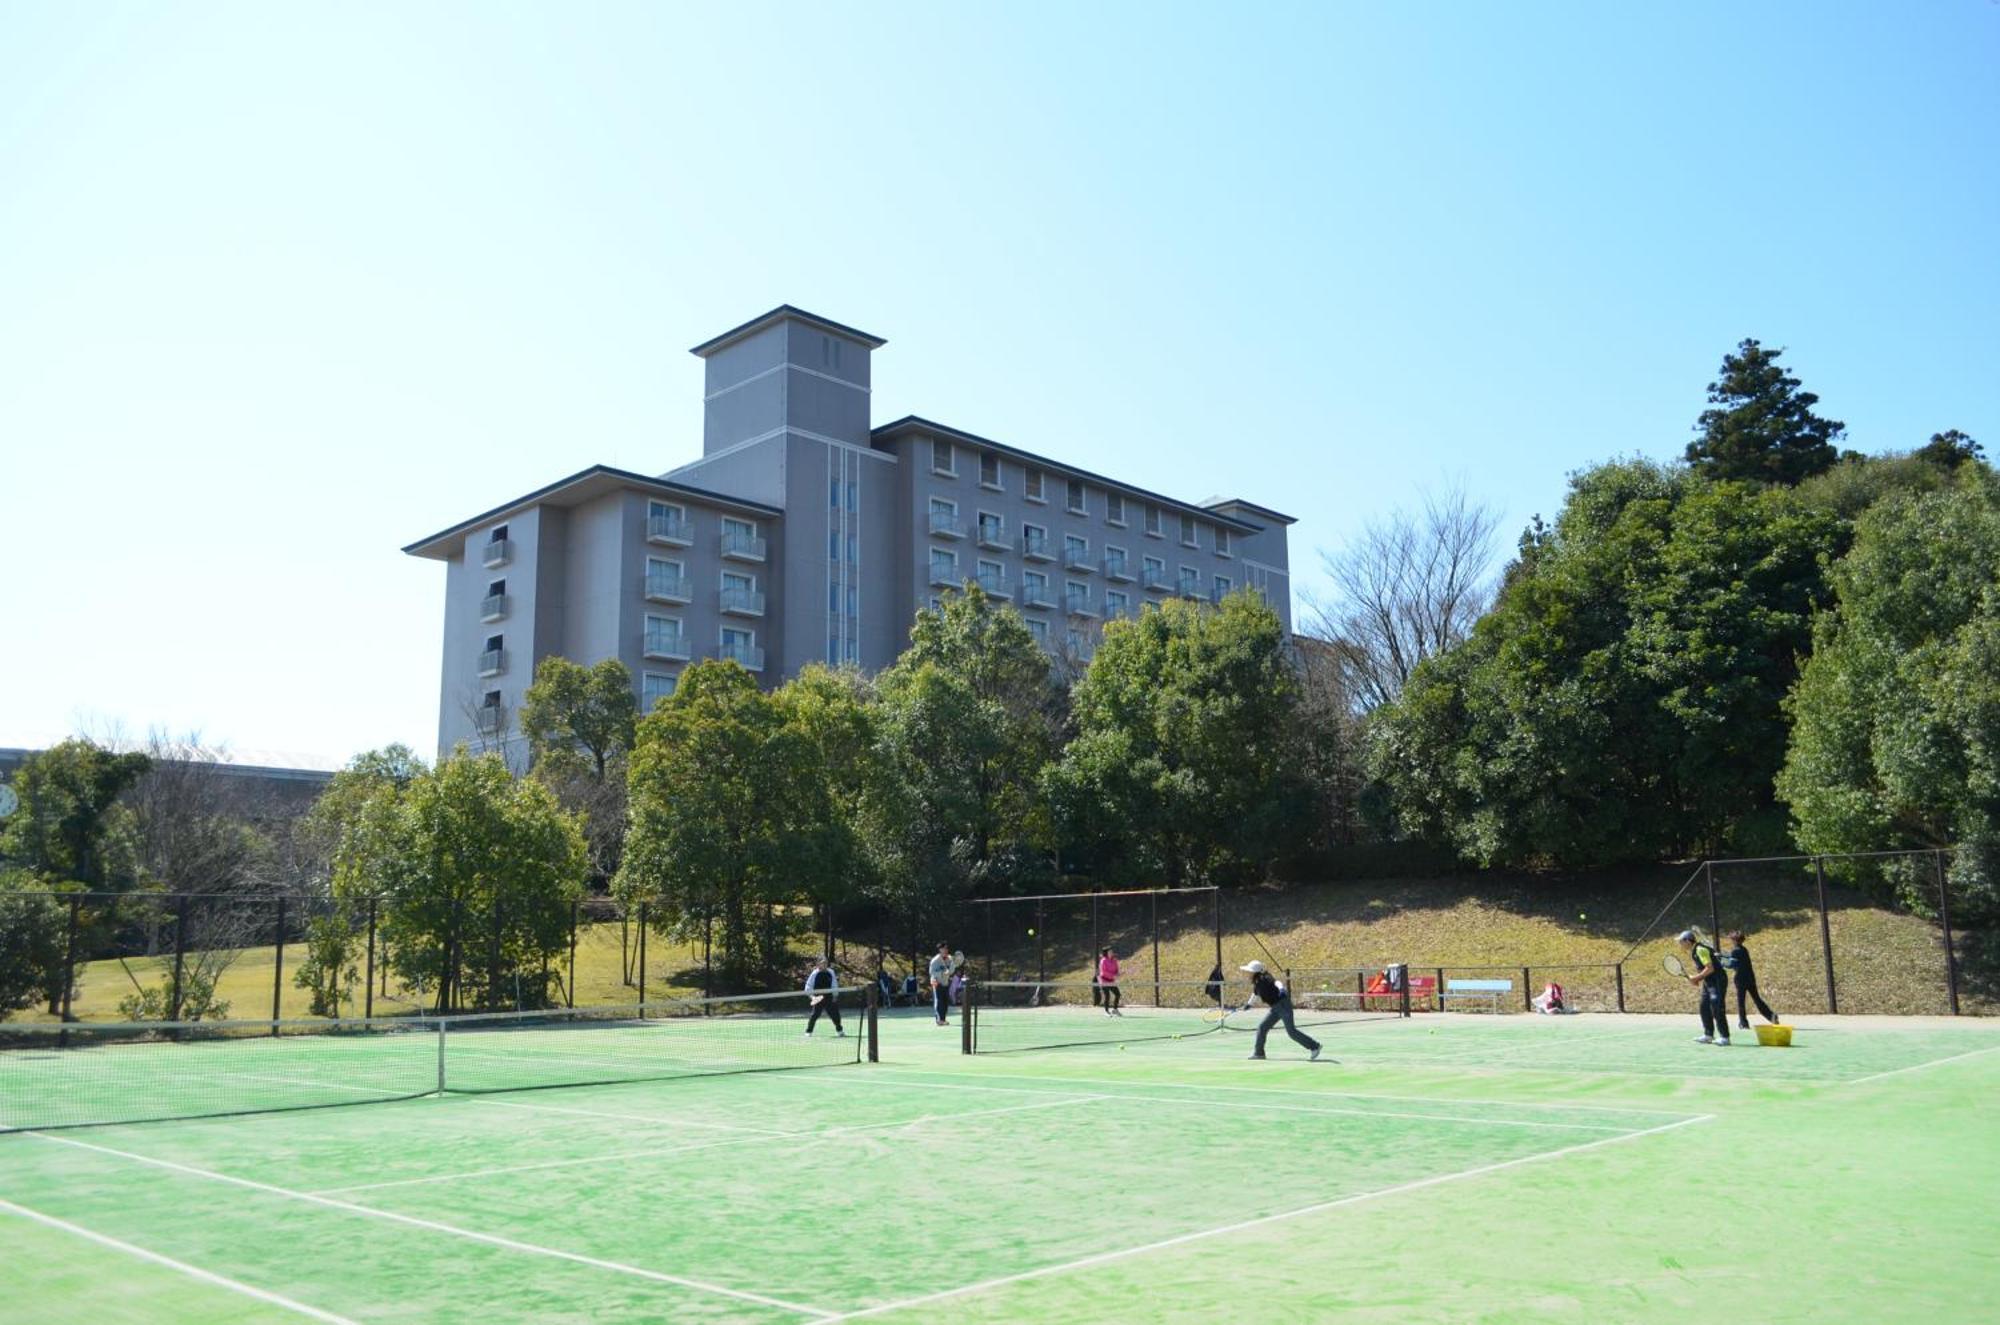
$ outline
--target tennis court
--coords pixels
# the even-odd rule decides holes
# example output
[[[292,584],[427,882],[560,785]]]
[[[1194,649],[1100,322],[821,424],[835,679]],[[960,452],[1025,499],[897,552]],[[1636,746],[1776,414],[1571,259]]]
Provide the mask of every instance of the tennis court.
[[[1279,1036],[1266,1063],[1245,1062],[1251,1036],[1181,1008],[1173,1030],[1128,1003],[1124,1019],[1076,1006],[1025,1006],[988,1017],[978,1055],[919,1010],[881,1013],[878,1062],[867,1062],[859,1014],[845,1040],[801,1036],[803,1015],[750,1006],[698,1018],[517,1022],[354,1036],[106,1045],[81,1053],[0,1053],[0,1124],[48,1126],[126,1096],[138,1112],[218,1111],[232,1096],[285,1111],[0,1134],[0,1223],[11,1247],[0,1275],[9,1320],[350,1321],[1078,1321],[1268,1319],[1594,1320],[1658,1318],[1728,1302],[1741,1319],[1888,1319],[1986,1308],[2000,1164],[2000,1029],[1979,1022],[1804,1020],[1792,1050],[1692,1045],[1693,1017],[1348,1016],[1313,1026],[1329,1057],[1316,1064]],[[1070,1048],[1034,1048],[1035,1036],[1069,1043],[1092,1016],[1112,1028]],[[316,1108],[339,1085],[370,1103]],[[442,1071],[450,1093],[426,1095],[415,1077]]]

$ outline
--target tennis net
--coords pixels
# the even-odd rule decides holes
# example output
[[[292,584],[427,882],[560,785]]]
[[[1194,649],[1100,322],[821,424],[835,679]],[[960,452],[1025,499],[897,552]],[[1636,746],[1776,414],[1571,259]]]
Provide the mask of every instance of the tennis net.
[[[971,1053],[992,1053],[1189,1038],[1221,1031],[1254,1031],[1269,1009],[1251,1004],[1248,985],[1189,982],[1125,985],[1115,1004],[1090,982],[976,982],[971,988]],[[1328,991],[1299,991],[1293,998],[1295,1024],[1306,1027],[1407,1017],[1407,1002],[1402,994],[1387,996]]]
[[[646,1081],[856,1063],[874,1057],[875,1010],[858,989],[835,995],[843,1026],[832,1026],[831,1009],[807,1036],[808,1000],[798,993],[687,999],[620,1007],[422,1018],[156,1023],[0,1023],[0,1132],[222,1116],[410,1099],[438,1093],[483,1093]]]

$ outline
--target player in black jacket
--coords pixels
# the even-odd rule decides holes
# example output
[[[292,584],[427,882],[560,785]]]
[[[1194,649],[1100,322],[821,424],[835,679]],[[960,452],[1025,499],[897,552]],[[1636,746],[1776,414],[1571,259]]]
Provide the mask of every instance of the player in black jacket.
[[[1748,1029],[1746,1000],[1754,1002],[1761,1015],[1772,1024],[1778,1024],[1779,1018],[1761,997],[1751,956],[1744,945],[1745,935],[1740,931],[1734,931],[1724,936],[1729,947],[1722,955],[1722,963],[1733,974],[1740,1028]]]
[[[1251,1060],[1265,1059],[1266,1038],[1271,1028],[1282,1020],[1289,1037],[1310,1051],[1311,1059],[1318,1060],[1323,1047],[1309,1036],[1299,1031],[1294,1023],[1293,1007],[1285,986],[1269,973],[1260,961],[1254,960],[1238,968],[1251,975],[1254,997],[1264,1002],[1270,1010],[1259,1025]]]
[[[840,996],[837,976],[826,959],[822,957],[817,959],[804,984],[804,991],[810,1000],[811,1008],[804,1035],[811,1036],[821,1016],[825,1015],[830,1018],[837,1036],[845,1037],[838,1004]]]

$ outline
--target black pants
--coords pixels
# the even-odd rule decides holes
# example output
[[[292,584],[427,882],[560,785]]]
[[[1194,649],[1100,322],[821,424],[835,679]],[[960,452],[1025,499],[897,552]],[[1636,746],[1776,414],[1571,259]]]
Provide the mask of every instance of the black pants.
[[[806,1029],[806,1034],[812,1034],[822,1014],[828,1015],[836,1031],[845,1033],[835,995],[829,994],[811,1008]]]
[[[935,1020],[941,1024],[947,1021],[951,1005],[948,982],[940,981],[933,985],[933,1001]]]
[[[1269,1010],[1258,1028],[1253,1052],[1258,1056],[1263,1056],[1268,1033],[1281,1019],[1290,1038],[1308,1050],[1317,1051],[1322,1047],[1316,1040],[1298,1030],[1294,1022],[1293,1008],[1288,998],[1283,998]]]
[[[1729,1039],[1729,1025],[1727,1013],[1726,986],[1704,982],[1700,991],[1700,1018],[1704,1034],[1723,1040]]]
[[[1746,1000],[1754,1003],[1761,1016],[1773,1024],[1777,1024],[1779,1019],[1761,997],[1755,979],[1748,982],[1738,979],[1735,985],[1737,999],[1739,1024],[1748,1028]]]
[[[1115,982],[1107,982],[1100,985],[1103,1005],[1108,1009],[1117,1009],[1122,1006],[1120,988]]]

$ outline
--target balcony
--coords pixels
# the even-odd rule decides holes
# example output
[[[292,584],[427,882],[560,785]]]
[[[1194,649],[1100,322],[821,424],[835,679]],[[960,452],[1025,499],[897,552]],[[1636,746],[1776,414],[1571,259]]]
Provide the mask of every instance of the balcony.
[[[474,726],[481,735],[496,735],[503,731],[506,725],[505,710],[499,706],[488,706],[482,705],[474,711]]]
[[[1146,591],[1157,593],[1171,592],[1174,586],[1172,580],[1163,569],[1148,568],[1143,573],[1143,584]]]
[[[735,615],[761,617],[766,612],[766,596],[762,591],[740,588],[726,588],[721,591],[720,606],[722,612]]]
[[[681,546],[692,546],[692,524],[684,514],[649,514],[647,525],[647,538],[650,542]]]
[[[754,672],[762,672],[765,664],[765,652],[761,646],[745,644],[724,644],[719,651],[719,656],[723,659],[736,662],[747,670]]]
[[[933,511],[929,513],[928,524],[929,534],[934,537],[953,539],[960,539],[966,536],[966,526],[954,513],[943,511]]]
[[[1053,608],[1054,602],[1046,585],[1024,586],[1019,604],[1025,608]]]
[[[488,569],[508,565],[513,559],[513,541],[503,538],[490,541],[482,549],[482,565]]]
[[[930,568],[927,582],[932,587],[957,589],[962,587],[963,581],[955,566],[933,563]]]
[[[1067,547],[1063,557],[1063,564],[1066,570],[1079,573],[1089,573],[1097,570],[1097,565],[1085,548]]]
[[[647,630],[643,640],[643,653],[645,657],[653,659],[686,661],[691,655],[685,634],[681,631],[657,630]]]
[[[505,594],[487,595],[482,601],[480,608],[480,621],[485,622],[492,622],[504,619],[510,610],[510,597]]]
[[[506,654],[505,649],[492,649],[481,652],[477,661],[477,671],[479,676],[484,677],[499,675],[505,670]]]
[[[1012,548],[1011,540],[1005,535],[1003,527],[999,521],[981,520],[978,529],[977,542],[980,547],[993,550],[1008,551]]]
[[[1003,574],[983,573],[978,576],[976,581],[982,590],[990,596],[1005,599],[1012,597],[1010,580]]]
[[[729,529],[722,533],[720,543],[721,555],[726,558],[749,561],[762,562],[768,558],[768,543],[766,539],[750,531]]]
[[[686,603],[692,600],[691,582],[685,574],[663,573],[649,573],[644,576],[644,595],[648,600],[675,603]]]
[[[1103,561],[1103,572],[1107,580],[1115,582],[1132,582],[1134,577],[1127,558],[1122,555],[1106,555]]]
[[[1100,614],[1091,594],[1083,590],[1073,590],[1065,593],[1064,608],[1067,615],[1080,618],[1097,618]]]
[[[1035,532],[1022,534],[1022,554],[1025,559],[1033,561],[1050,561],[1054,559],[1045,533]]]
[[[1205,596],[1197,579],[1189,578],[1181,580],[1175,591],[1177,596],[1193,600],[1202,600]]]

